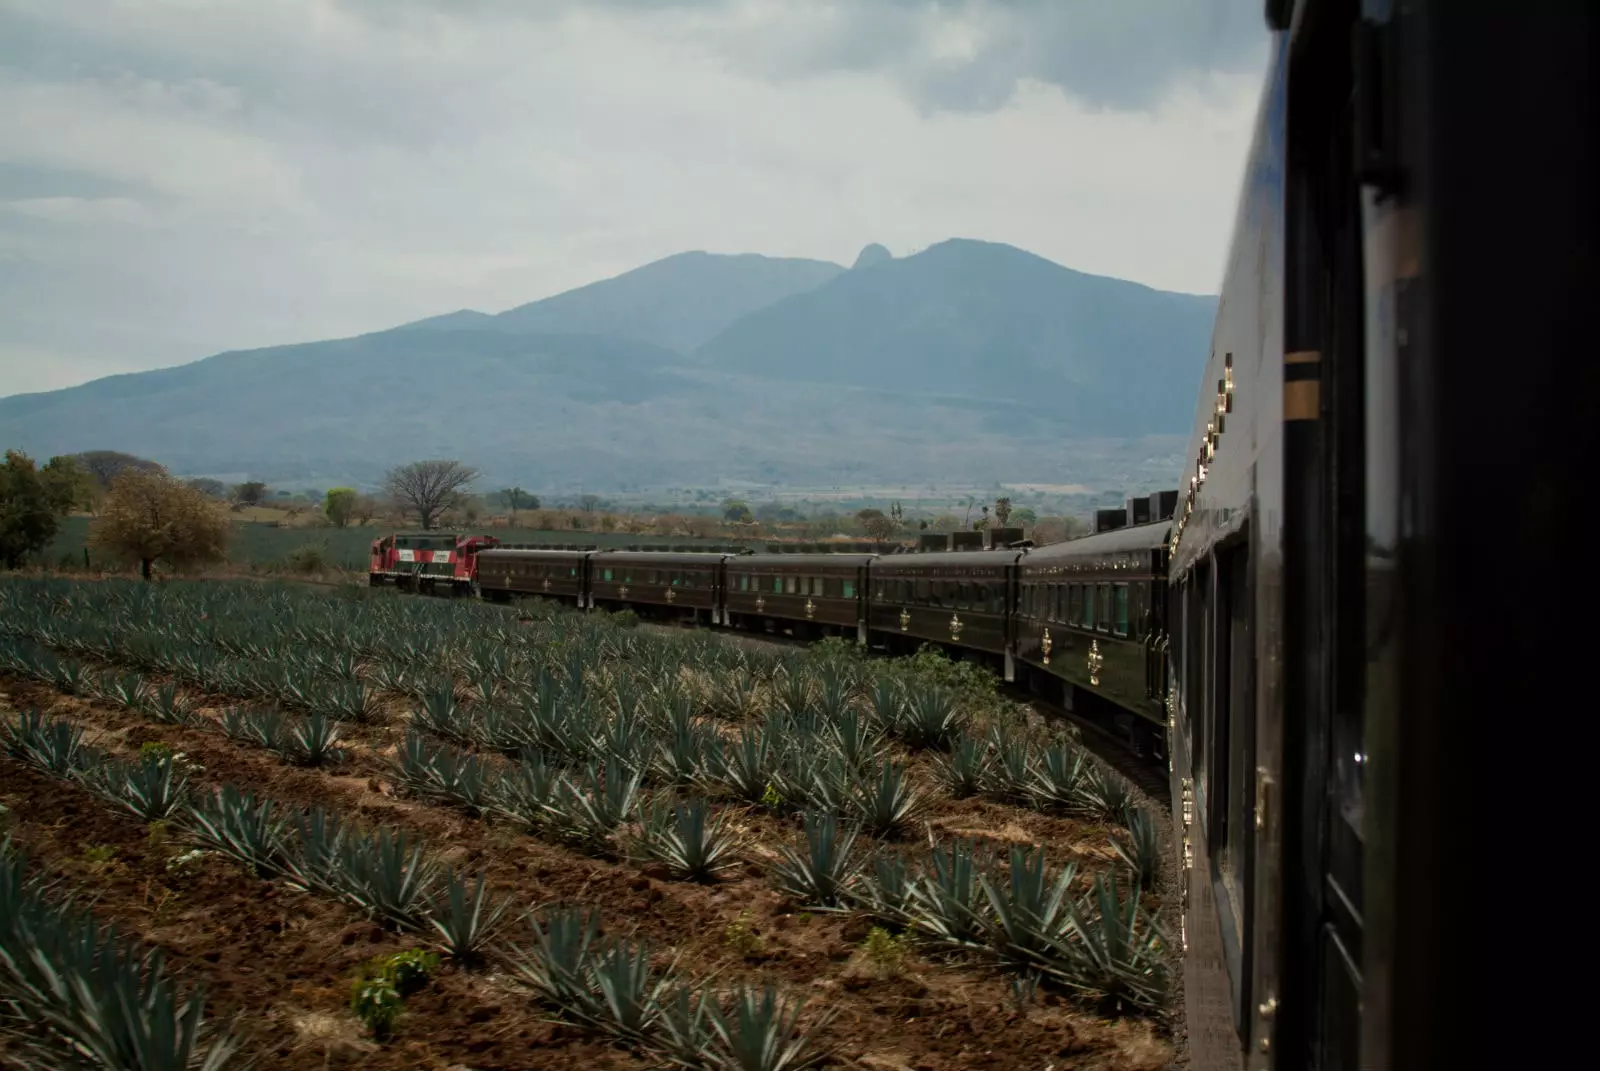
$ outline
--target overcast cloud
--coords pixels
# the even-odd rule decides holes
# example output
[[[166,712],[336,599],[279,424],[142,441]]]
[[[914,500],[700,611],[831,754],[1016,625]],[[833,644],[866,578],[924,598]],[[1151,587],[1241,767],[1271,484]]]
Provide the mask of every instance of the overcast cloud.
[[[816,257],[848,264],[865,243],[879,241],[900,257],[953,235],[1012,243],[1071,267],[1193,293],[1216,290],[1267,50],[1259,3],[1242,0],[583,0],[0,0],[0,395],[61,387],[114,373],[178,364],[223,350],[354,334],[464,307],[495,312],[689,249]]]

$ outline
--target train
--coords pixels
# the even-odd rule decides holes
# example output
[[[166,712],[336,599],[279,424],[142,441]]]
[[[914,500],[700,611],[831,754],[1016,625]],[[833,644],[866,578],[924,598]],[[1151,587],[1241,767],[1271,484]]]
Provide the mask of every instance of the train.
[[[540,596],[584,609],[631,610],[644,617],[808,640],[834,635],[889,653],[907,654],[924,645],[991,667],[998,675],[1113,735],[1136,754],[1163,763],[1167,755],[1166,693],[1165,563],[1177,490],[1129,498],[1122,508],[1097,510],[1093,535],[1035,548],[1015,528],[957,534],[888,553],[767,553],[506,545],[493,536],[450,532],[394,533],[372,541],[369,583],[437,594],[471,595],[499,602]]]
[[[1570,737],[1588,706],[1584,492],[1594,445],[1591,279],[1595,278],[1600,11],[1594,4],[1368,0],[1264,0],[1269,57],[1208,352],[1195,354],[1200,380],[1186,463],[1176,494],[1152,496],[1087,537],[1060,544],[845,556],[640,553],[513,548],[426,533],[374,547],[374,583],[457,586],[496,599],[528,594],[802,636],[838,634],[894,650],[931,642],[1113,725],[1168,770],[1180,885],[1186,1060],[1193,1071],[1412,1071],[1488,1066],[1559,1066],[1563,1032],[1527,1023],[1523,1007],[1550,986],[1564,931],[1542,873],[1561,874],[1575,837],[1562,818],[1586,813]],[[1493,874],[1499,856],[1538,861],[1541,875]]]
[[[1529,777],[1542,814],[1565,815],[1563,742],[1588,692],[1578,681],[1592,647],[1572,535],[1587,530],[1578,504],[1593,478],[1592,282],[1595,278],[1600,11],[1594,4],[1375,0],[1266,0],[1270,55],[1207,354],[1165,564],[1171,794],[1181,863],[1188,1061],[1192,1069],[1375,1071],[1560,1065],[1561,1032],[1523,1030],[1513,1009],[1537,988],[1543,943],[1500,929],[1528,911],[1491,872],[1497,846],[1514,844],[1520,859],[1558,859],[1562,819],[1531,829],[1506,778]]]

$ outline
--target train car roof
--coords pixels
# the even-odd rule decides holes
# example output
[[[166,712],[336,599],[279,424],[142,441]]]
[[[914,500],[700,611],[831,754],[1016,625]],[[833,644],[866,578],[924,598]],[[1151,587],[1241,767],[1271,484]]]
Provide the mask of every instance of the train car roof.
[[[731,556],[726,552],[668,552],[646,551],[621,551],[604,550],[595,552],[597,557],[607,562],[618,561],[647,564],[654,563],[671,563],[705,565],[714,563]]]
[[[823,566],[834,565],[859,566],[880,557],[879,555],[864,553],[813,553],[809,554],[762,554],[731,557],[729,563],[730,567],[807,566]]]
[[[569,558],[575,556],[583,556],[597,553],[593,550],[561,549],[541,549],[510,547],[504,545],[486,549],[478,553],[480,557],[488,555],[499,556],[534,557],[544,556]]]
[[[1033,549],[1029,553],[1029,564],[1060,560],[1157,549],[1167,543],[1172,523],[1169,519],[1133,526],[1129,526]]]
[[[992,567],[1013,564],[1028,551],[1020,547],[994,550],[919,552],[881,556],[874,561],[874,568],[902,568],[939,567],[963,565]]]

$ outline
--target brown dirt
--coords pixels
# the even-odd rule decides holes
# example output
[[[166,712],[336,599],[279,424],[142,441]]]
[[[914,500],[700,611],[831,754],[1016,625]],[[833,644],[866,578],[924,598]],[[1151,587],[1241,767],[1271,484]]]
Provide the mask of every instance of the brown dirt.
[[[540,1010],[505,986],[443,965],[426,988],[408,998],[393,1041],[373,1044],[347,1009],[349,982],[366,960],[414,946],[414,942],[381,929],[343,906],[252,877],[229,862],[212,855],[178,878],[165,867],[185,846],[154,837],[136,819],[113,812],[86,791],[1,759],[5,788],[0,797],[11,811],[10,832],[38,869],[90,897],[96,914],[164,950],[169,966],[188,982],[204,984],[212,1017],[240,1014],[248,1053],[259,1056],[261,1069],[357,1068],[448,1069],[469,1062],[474,1068],[631,1068],[647,1066],[636,1057],[542,1020]]]
[[[485,875],[495,892],[529,906],[553,903],[596,904],[611,929],[639,935],[671,955],[690,976],[777,982],[839,1013],[826,1035],[849,1066],[922,1071],[1017,1067],[1152,1069],[1166,1065],[1172,1047],[1155,1024],[1137,1019],[1107,1021],[1054,994],[1044,994],[1024,1015],[1014,1011],[1005,978],[981,964],[913,957],[897,972],[876,971],[859,953],[868,925],[859,919],[801,912],[771,887],[762,867],[750,862],[720,885],[700,886],[665,880],[655,868],[589,858],[444,807],[397,798],[378,754],[366,746],[337,774],[283,766],[273,755],[237,744],[218,733],[148,723],[138,714],[63,696],[35,683],[0,676],[0,700],[54,711],[103,730],[100,746],[136,748],[143,741],[161,739],[206,766],[206,781],[230,782],[293,804],[323,803],[374,824],[392,825],[419,833],[448,860]],[[927,819],[940,832],[1046,845],[1053,862],[1080,855],[1086,867],[1103,865],[1110,851],[1105,829],[984,801],[939,799]],[[471,987],[478,979],[448,972],[435,987],[442,998],[436,1027],[425,999],[418,998],[416,1016],[402,1021],[401,1037],[425,1038],[437,1051],[455,1053],[453,1038],[473,1035],[472,1010],[488,999]],[[328,973],[326,930],[320,940],[297,941],[280,968],[292,991],[296,970],[313,973],[319,1002],[302,1012],[341,1015],[345,991]],[[527,1009],[528,1025],[510,1044],[557,1043],[577,1061],[628,1058],[548,1032]],[[765,815],[750,817],[754,837],[770,846],[781,825]],[[492,1063],[475,1053],[472,1067],[563,1067],[562,1056],[538,1063]],[[342,971],[383,948],[352,952]],[[241,1000],[232,1007],[264,1007],[273,1023],[272,1005]],[[729,938],[730,926],[749,935],[743,941]],[[259,932],[263,921],[257,916],[245,933]],[[135,841],[143,830],[129,823]],[[282,902],[284,892],[261,902]],[[433,1066],[401,1063],[363,1066]]]

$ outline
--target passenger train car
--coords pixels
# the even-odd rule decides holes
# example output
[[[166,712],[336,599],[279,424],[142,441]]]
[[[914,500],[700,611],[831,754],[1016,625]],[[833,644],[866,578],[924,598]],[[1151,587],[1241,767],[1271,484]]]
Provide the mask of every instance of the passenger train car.
[[[1513,1010],[1536,989],[1538,938],[1503,931],[1527,910],[1491,878],[1495,852],[1539,838],[1495,784],[1531,774],[1553,796],[1568,777],[1542,748],[1569,703],[1559,679],[1586,647],[1565,627],[1572,510],[1558,488],[1584,486],[1593,449],[1592,330],[1597,176],[1597,17],[1595,4],[1464,3],[1442,0],[1268,0],[1271,58],[1195,417],[1183,493],[1166,550],[1167,705],[1185,901],[1186,1001],[1191,1068],[1421,1069],[1553,1066]]]

